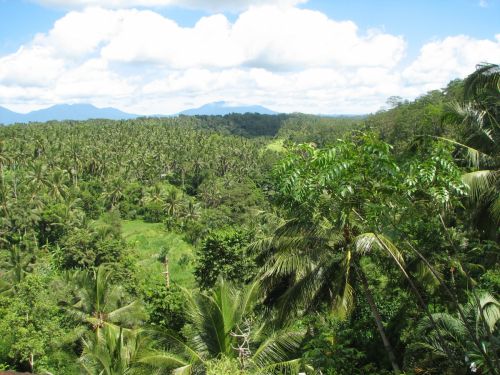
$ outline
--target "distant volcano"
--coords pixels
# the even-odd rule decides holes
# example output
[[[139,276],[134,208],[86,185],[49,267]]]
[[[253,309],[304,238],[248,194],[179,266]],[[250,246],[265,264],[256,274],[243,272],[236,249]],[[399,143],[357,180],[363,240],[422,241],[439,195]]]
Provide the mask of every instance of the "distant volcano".
[[[246,113],[255,113],[272,115],[278,113],[259,105],[245,106],[233,106],[223,101],[206,104],[200,107],[186,110],[179,113],[179,114],[184,115],[224,115],[232,113],[237,113],[241,114]]]

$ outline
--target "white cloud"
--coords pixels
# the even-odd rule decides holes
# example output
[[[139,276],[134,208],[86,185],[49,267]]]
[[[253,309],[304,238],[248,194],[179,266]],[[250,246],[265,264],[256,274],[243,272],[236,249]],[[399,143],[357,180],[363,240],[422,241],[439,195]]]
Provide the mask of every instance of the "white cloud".
[[[65,98],[68,100],[77,100],[85,98],[89,99],[113,97],[115,99],[122,97],[126,97],[134,93],[135,86],[131,78],[122,77],[110,70],[107,61],[100,59],[90,59],[81,65],[68,71],[58,80],[57,80],[53,89],[56,96]]]
[[[43,46],[47,48],[57,48],[57,54],[67,57],[71,57],[76,58],[83,57],[95,51],[101,43],[108,41],[115,35],[119,33],[121,24],[123,23],[127,13],[125,12],[117,12],[96,8],[89,8],[81,12],[74,11],[67,14],[63,17],[55,22],[54,27],[50,30],[48,34],[38,34],[33,42],[34,45]]]
[[[31,0],[45,6],[66,9],[80,9],[91,6],[96,6],[113,9],[119,9],[135,7],[160,7],[173,6],[191,9],[198,9],[212,12],[215,11],[239,11],[244,10],[252,6],[270,5],[285,6],[291,6],[306,2],[309,0]]]
[[[34,45],[30,47],[22,47],[16,52],[0,59],[0,84],[7,86],[11,86],[16,85],[28,87],[45,86],[57,78],[63,70],[65,61],[54,56],[52,47],[46,46]]]
[[[462,78],[471,73],[474,69],[476,64],[483,62],[496,62],[500,61],[500,34],[496,34],[495,40],[479,40],[463,35],[448,37],[442,40],[434,41],[423,46],[417,59],[404,70],[403,76],[409,86],[421,86],[425,88],[439,88],[451,80],[457,78]]]
[[[434,41],[423,46],[419,56],[406,67],[400,66],[407,46],[402,37],[377,30],[362,31],[351,21],[338,22],[319,12],[292,7],[266,6],[252,6],[231,23],[223,14],[202,17],[193,27],[183,27],[151,10],[87,8],[70,12],[56,22],[48,33],[37,35],[30,44],[23,46],[15,53],[0,58],[0,104],[13,109],[28,110],[63,102],[87,102],[102,106],[112,106],[140,114],[173,113],[189,107],[220,100],[243,104],[262,104],[278,111],[320,113],[364,113],[378,110],[392,94],[410,98],[445,85],[450,79],[467,76],[480,61],[500,61],[500,34],[493,40],[479,40],[464,36],[456,36]]]

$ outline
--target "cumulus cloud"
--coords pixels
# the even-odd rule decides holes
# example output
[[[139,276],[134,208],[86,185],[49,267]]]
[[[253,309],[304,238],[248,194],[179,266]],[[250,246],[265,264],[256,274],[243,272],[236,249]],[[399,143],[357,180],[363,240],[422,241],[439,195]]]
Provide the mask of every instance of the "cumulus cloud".
[[[31,42],[12,54],[0,58],[0,104],[16,110],[25,110],[63,102],[88,102],[96,105],[111,106],[141,114],[173,113],[189,107],[220,100],[243,104],[261,104],[278,111],[300,111],[312,113],[364,113],[377,110],[391,94],[412,97],[443,86],[451,79],[468,75],[479,61],[500,61],[500,34],[493,40],[479,40],[462,35],[434,41],[423,46],[419,56],[406,67],[401,66],[407,44],[402,37],[378,30],[361,31],[352,21],[336,21],[317,11],[288,7],[264,5],[250,7],[231,22],[222,14],[203,17],[192,27],[181,27],[176,22],[150,10],[89,8],[71,11],[57,21],[49,32],[37,35]],[[222,1],[211,4],[226,4]]]
[[[0,84],[7,86],[20,86],[29,87],[46,86],[55,80],[63,72],[65,63],[64,60],[54,56],[52,48],[38,45],[34,45],[28,48],[22,47],[16,52],[10,55],[0,58]]]
[[[55,7],[65,9],[80,9],[91,6],[99,6],[105,8],[115,9],[137,7],[161,7],[172,6],[209,11],[237,11],[244,10],[252,6],[270,5],[285,6],[291,6],[306,2],[309,0],[31,0],[48,7]]]
[[[463,35],[448,37],[444,39],[428,43],[421,48],[418,58],[407,67],[403,72],[403,77],[409,86],[422,86],[426,88],[438,88],[445,83],[457,77],[464,77],[473,71],[477,63],[484,62],[496,62],[500,61],[500,34],[497,34],[494,40],[479,40]]]
[[[193,28],[182,28],[172,21],[150,11],[121,11],[123,16],[120,29],[101,51],[103,56],[112,61],[144,63],[148,62],[180,69],[203,66],[217,68],[241,66],[260,67],[275,70],[295,69],[313,66],[349,65],[360,66],[394,66],[402,57],[405,47],[404,40],[400,37],[373,31],[362,36],[353,22],[337,22],[329,19],[320,12],[294,8],[256,7],[241,14],[234,24],[230,23],[224,15],[217,15],[201,18]]]

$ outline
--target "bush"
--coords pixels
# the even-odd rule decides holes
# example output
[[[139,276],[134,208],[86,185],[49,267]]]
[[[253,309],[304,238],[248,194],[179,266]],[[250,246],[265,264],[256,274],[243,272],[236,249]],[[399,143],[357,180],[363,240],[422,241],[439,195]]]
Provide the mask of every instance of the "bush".
[[[174,285],[167,289],[164,280],[157,279],[141,287],[142,298],[144,301],[146,309],[149,315],[149,323],[153,325],[158,326],[176,331],[180,331],[186,322],[185,309],[185,299],[181,289]]]
[[[219,276],[223,276],[225,280],[240,283],[247,282],[252,279],[256,271],[256,266],[254,258],[248,253],[247,248],[251,240],[251,235],[248,231],[231,229],[216,230],[207,236],[197,254],[197,262],[194,273],[198,284],[202,289],[207,289],[213,286]]]
[[[160,203],[150,202],[146,204],[142,208],[141,212],[143,216],[144,221],[151,223],[158,223],[163,221],[165,217],[165,214],[162,206]]]

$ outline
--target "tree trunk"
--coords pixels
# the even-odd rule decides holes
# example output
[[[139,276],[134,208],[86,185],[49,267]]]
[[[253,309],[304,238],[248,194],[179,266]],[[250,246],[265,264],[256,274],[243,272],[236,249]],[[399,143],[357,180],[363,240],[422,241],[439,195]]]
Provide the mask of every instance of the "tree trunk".
[[[372,314],[375,320],[376,325],[380,335],[383,342],[384,347],[387,353],[395,374],[398,375],[402,373],[397,362],[393,349],[387,336],[386,335],[385,331],[380,314],[377,308],[371,292],[365,275],[361,268],[358,268],[358,273],[360,277],[368,304],[369,304]]]
[[[33,353],[30,353],[29,357],[29,361],[30,371],[32,374],[34,370],[34,357]]]
[[[169,264],[169,260],[167,256],[166,255],[164,261],[164,266],[165,270],[163,273],[165,276],[167,290],[168,289],[170,288],[170,279]]]

